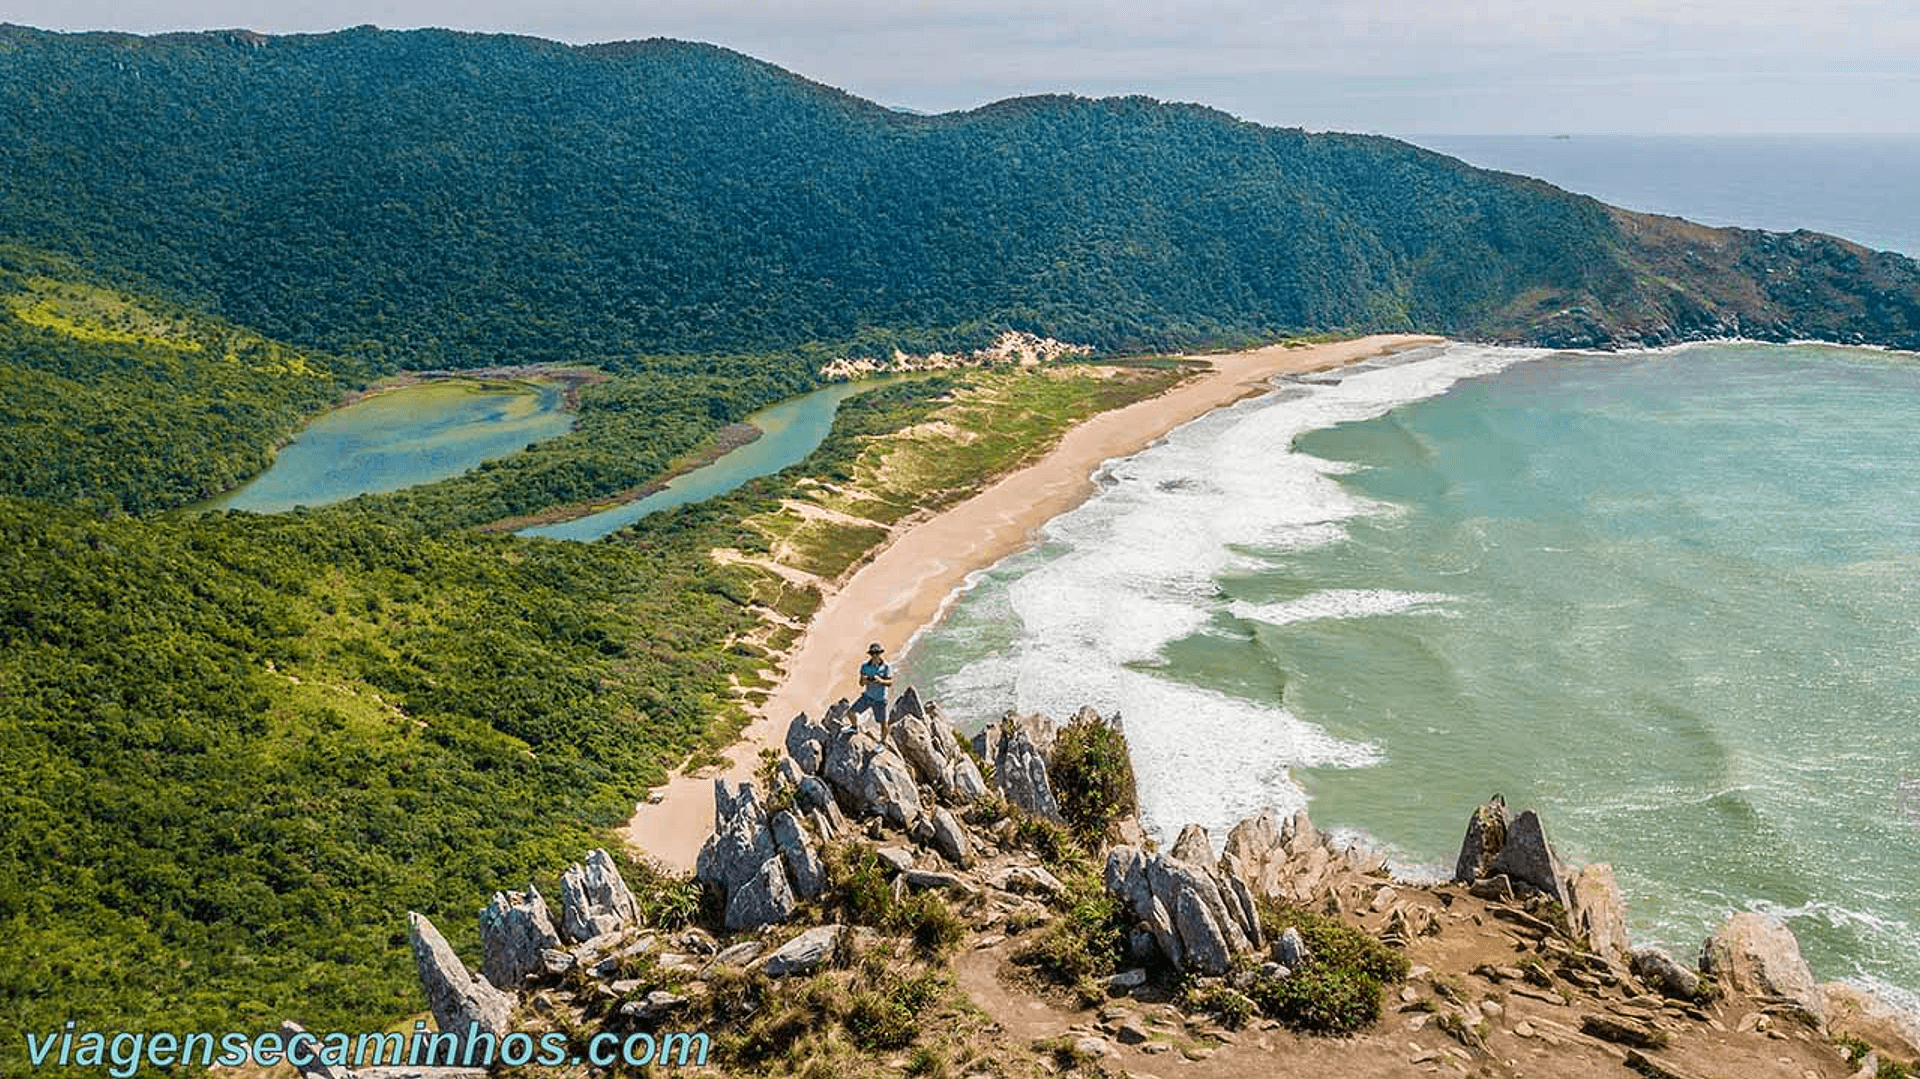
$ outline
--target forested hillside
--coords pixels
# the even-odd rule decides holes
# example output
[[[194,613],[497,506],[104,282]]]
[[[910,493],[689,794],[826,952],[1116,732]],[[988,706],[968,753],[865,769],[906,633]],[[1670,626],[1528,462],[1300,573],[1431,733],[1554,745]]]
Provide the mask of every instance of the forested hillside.
[[[1564,340],[1709,332],[1731,320],[1760,335],[1789,332],[1816,310],[1800,290],[1754,290],[1753,233],[1664,258],[1599,203],[1385,139],[1258,127],[1205,108],[1132,99],[1027,98],[933,118],[893,112],[717,47],[662,41],[578,48],[533,39],[365,28],[320,36],[50,34],[13,27],[0,32],[0,235],[72,257],[97,270],[138,273],[172,296],[283,341],[402,366],[458,365],[890,342],[901,336],[976,340],[1000,326],[1111,346],[1200,342],[1304,328],[1413,328],[1467,335]],[[1917,340],[1915,264],[1824,241],[1782,261],[1852,262],[1834,276],[1842,308],[1816,328],[1884,343]]]

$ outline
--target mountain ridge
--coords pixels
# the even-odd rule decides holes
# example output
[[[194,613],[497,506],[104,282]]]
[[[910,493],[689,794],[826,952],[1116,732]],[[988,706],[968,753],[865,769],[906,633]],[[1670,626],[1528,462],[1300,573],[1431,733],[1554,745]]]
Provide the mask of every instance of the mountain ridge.
[[[0,38],[0,237],[159,283],[173,296],[281,340],[402,368],[801,348],[885,354],[897,346],[976,346],[1009,329],[1123,350],[1234,343],[1306,330],[1415,330],[1555,346],[1653,343],[1738,332],[1920,347],[1920,265],[1837,241],[1721,229],[1703,237],[1527,178],[1486,170],[1389,138],[1263,126],[1208,107],[1143,98],[1034,95],[931,116],[902,113],[721,46],[656,39],[586,45],[438,30],[355,30],[273,37],[232,30],[165,35],[62,35],[8,26]],[[1807,271],[1811,294],[1770,288],[1761,265]]]

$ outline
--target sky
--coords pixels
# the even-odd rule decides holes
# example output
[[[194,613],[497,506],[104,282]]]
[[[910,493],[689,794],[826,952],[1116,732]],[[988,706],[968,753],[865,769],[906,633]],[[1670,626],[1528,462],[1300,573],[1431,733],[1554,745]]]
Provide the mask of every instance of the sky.
[[[940,113],[1028,93],[1127,94],[1204,103],[1263,124],[1392,134],[1920,133],[1920,5],[1911,0],[1335,0],[1214,0],[1162,4],[1146,0],[828,0],[807,4],[753,0],[298,0],[270,5],[227,0],[0,0],[0,20],[57,30],[116,29],[138,32],[239,27],[269,32],[314,32],[370,23],[389,28],[432,26],[528,34],[577,43],[665,36],[718,43],[887,105]]]

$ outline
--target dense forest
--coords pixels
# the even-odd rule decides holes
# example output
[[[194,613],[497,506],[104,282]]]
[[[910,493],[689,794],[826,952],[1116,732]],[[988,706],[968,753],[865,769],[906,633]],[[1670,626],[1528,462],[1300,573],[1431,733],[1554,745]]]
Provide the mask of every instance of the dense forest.
[[[1817,238],[1761,249],[1765,234],[1722,232],[1713,243],[1666,244],[1595,201],[1386,139],[1266,128],[1202,107],[1128,98],[1031,97],[933,117],[891,111],[721,48],[661,40],[580,48],[526,38],[367,28],[315,36],[55,34],[0,28],[0,235],[70,257],[95,270],[136,275],[168,295],[285,342],[392,365],[433,367],[673,353],[791,349],[934,335],[974,341],[1006,327],[1116,348],[1204,342],[1302,329],[1402,329],[1567,342],[1709,333],[1732,325],[1761,336],[1809,332],[1890,343],[1920,341],[1920,272],[1911,261]]]

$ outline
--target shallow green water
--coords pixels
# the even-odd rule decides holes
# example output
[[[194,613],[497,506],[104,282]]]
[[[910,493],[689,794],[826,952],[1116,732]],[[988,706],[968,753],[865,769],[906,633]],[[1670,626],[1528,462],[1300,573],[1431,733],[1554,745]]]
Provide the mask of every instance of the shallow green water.
[[[892,379],[868,380],[833,384],[780,402],[749,415],[744,421],[763,432],[760,437],[699,468],[693,469],[669,481],[663,489],[639,499],[581,518],[522,530],[519,535],[585,541],[596,540],[647,515],[724,494],[753,478],[772,474],[805,459],[829,435],[840,404],[849,396],[872,389]]]
[[[533,443],[568,432],[572,424],[560,388],[537,384],[438,380],[390,390],[320,416],[279,452],[269,469],[253,480],[195,508],[199,510],[232,509],[266,513],[284,512],[298,505],[320,506],[366,493],[390,491],[458,475],[484,461],[508,456]]]
[[[1564,856],[1613,864],[1627,893],[1634,937],[1688,952],[1732,909],[1767,909],[1788,918],[1820,976],[1920,989],[1920,455],[1920,358],[1845,349],[1727,344],[1624,357],[1558,356],[1492,365],[1441,394],[1413,363],[1215,417],[1115,469],[1107,491],[1050,528],[1043,546],[988,573],[907,658],[962,705],[996,700],[1059,713],[1075,698],[1123,712],[1152,822],[1165,834],[1192,818],[1218,829],[1259,806],[1309,803],[1316,820],[1384,843],[1404,869],[1450,867],[1469,808],[1492,793],[1541,810]],[[1429,362],[1466,364],[1471,349]]]

